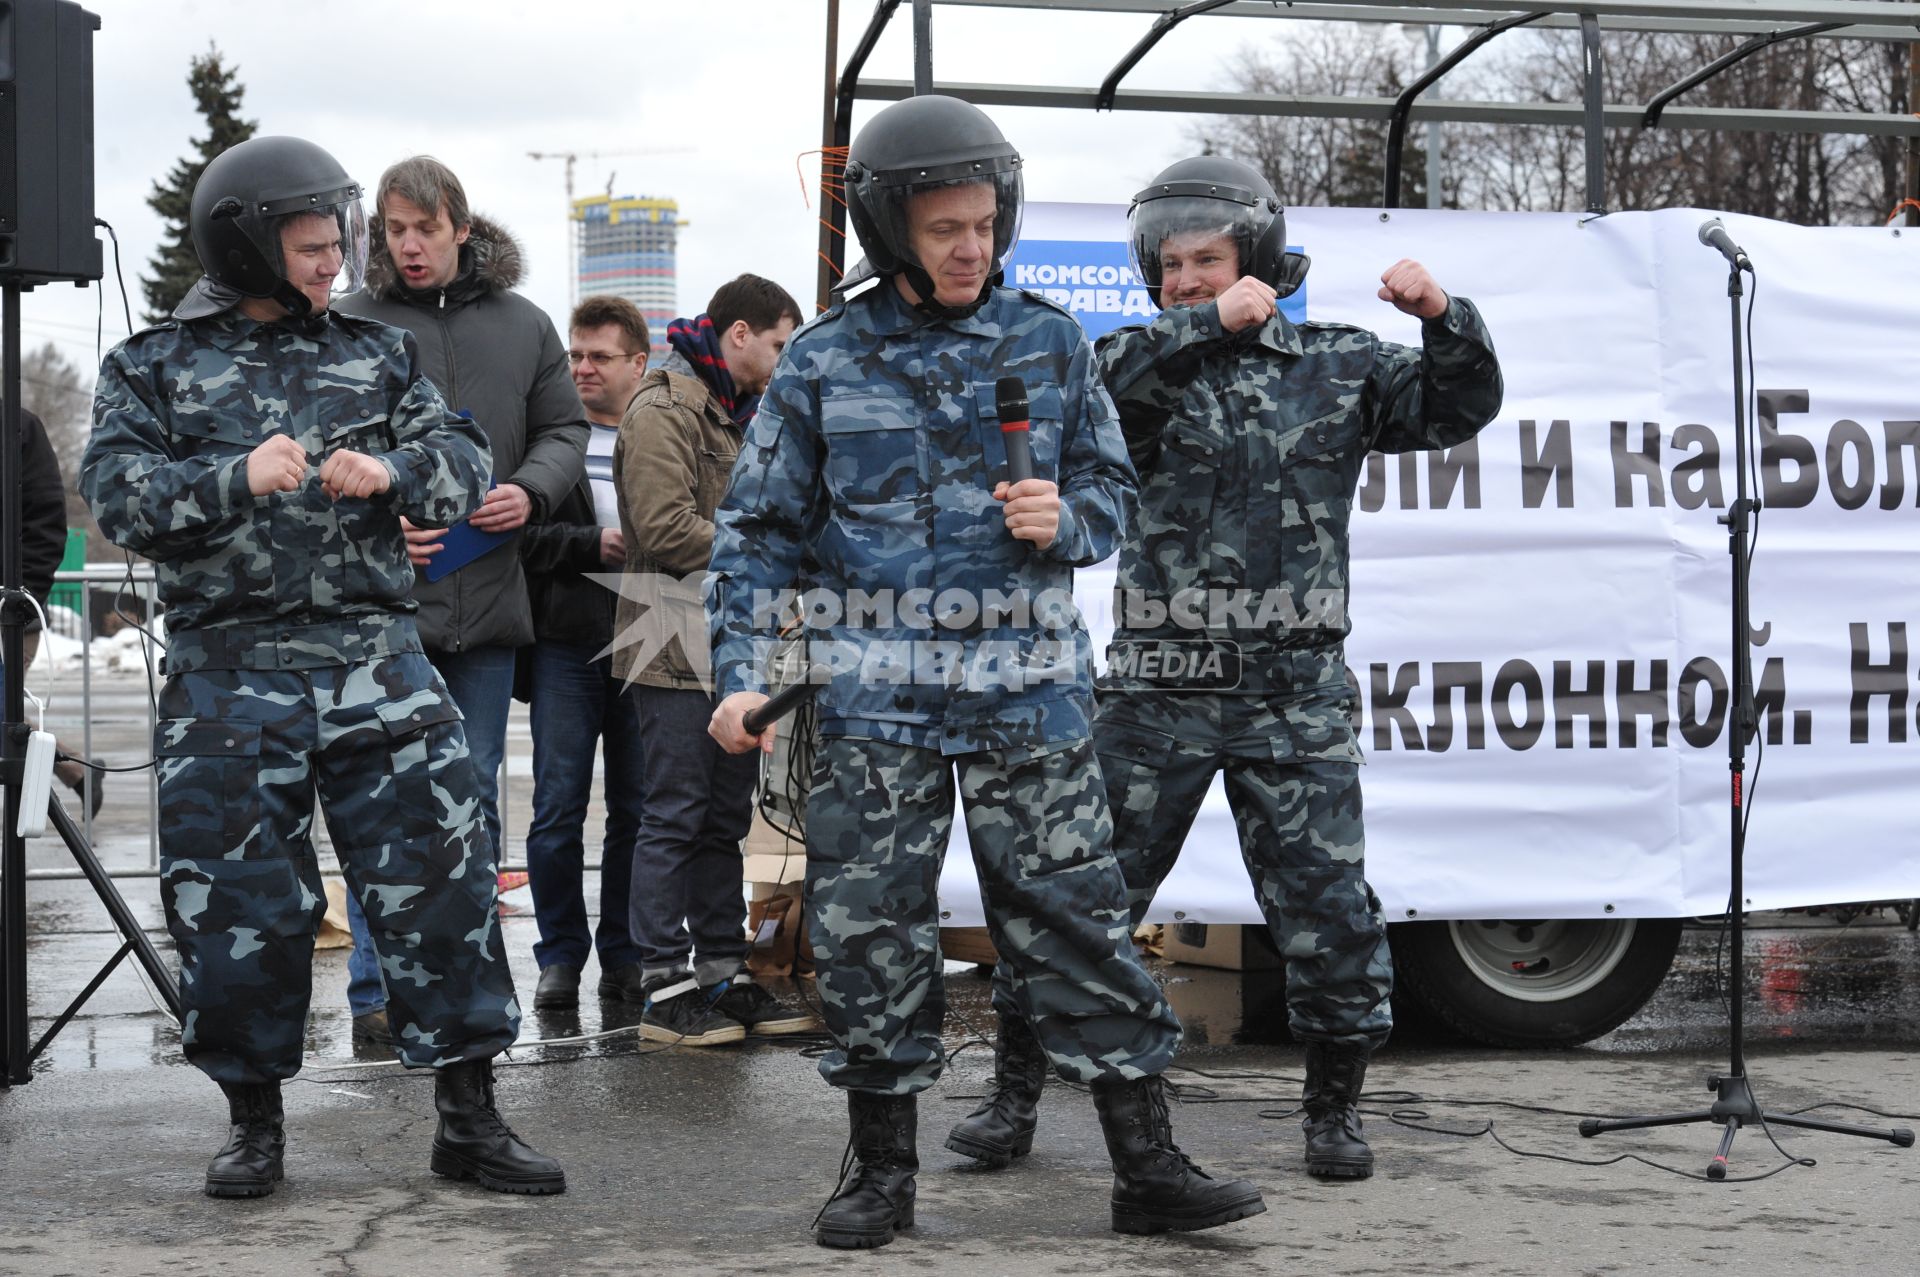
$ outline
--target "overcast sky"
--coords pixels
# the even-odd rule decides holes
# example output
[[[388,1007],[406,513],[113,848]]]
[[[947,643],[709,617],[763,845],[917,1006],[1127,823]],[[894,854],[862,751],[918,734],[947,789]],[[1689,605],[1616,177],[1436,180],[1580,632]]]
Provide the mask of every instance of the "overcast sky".
[[[190,58],[215,42],[246,85],[245,110],[264,132],[301,135],[326,147],[368,187],[388,163],[415,152],[434,153],[460,174],[475,208],[506,224],[524,243],[530,268],[522,290],[563,325],[568,302],[568,230],[562,164],[529,159],[527,151],[621,151],[662,148],[665,153],[580,160],[578,194],[601,190],[675,197],[689,225],[680,238],[679,310],[697,314],[718,284],[746,269],[780,280],[811,313],[816,244],[814,159],[795,159],[820,144],[826,0],[492,0],[281,4],[247,0],[87,0],[102,21],[95,43],[97,212],[116,226],[137,324],[142,310],[138,279],[162,231],[144,196],[204,128],[184,84]],[[1094,86],[1150,24],[1150,17],[935,6],[933,27],[936,77]],[[1029,199],[1121,201],[1188,147],[1188,116],[1000,109],[994,114],[1025,158]],[[1199,18],[1176,30],[1128,79],[1130,88],[1219,88],[1227,59],[1241,43],[1271,41],[1289,24],[1271,19]],[[59,285],[29,293],[23,313],[26,344],[56,340],[66,354],[93,369],[96,292]],[[911,78],[910,5],[903,4],[867,69],[875,78]],[[840,55],[844,60],[873,11],[871,0],[842,0]],[[106,345],[126,336],[108,252]],[[881,104],[859,103],[855,131]]]

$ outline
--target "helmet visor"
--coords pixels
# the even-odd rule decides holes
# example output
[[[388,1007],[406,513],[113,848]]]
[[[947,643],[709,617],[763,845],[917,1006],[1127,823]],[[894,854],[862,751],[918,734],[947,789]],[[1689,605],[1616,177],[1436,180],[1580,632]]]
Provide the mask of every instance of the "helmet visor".
[[[986,279],[1000,272],[1017,244],[1023,209],[1023,185],[1018,168],[986,175],[902,185],[875,184],[874,211],[879,232],[897,257],[934,275],[949,261],[962,265],[977,258]],[[990,228],[986,239],[980,235],[982,228]]]
[[[330,192],[279,201],[264,207],[272,260],[281,277],[298,286],[331,273],[328,286],[333,297],[342,297],[359,290],[365,281],[370,242],[368,222],[357,185]]]
[[[1184,260],[1225,240],[1238,258],[1236,277],[1251,270],[1251,249],[1274,215],[1268,207],[1209,196],[1175,194],[1138,200],[1131,211],[1129,249],[1132,266],[1162,305],[1159,293],[1165,263],[1177,257]]]

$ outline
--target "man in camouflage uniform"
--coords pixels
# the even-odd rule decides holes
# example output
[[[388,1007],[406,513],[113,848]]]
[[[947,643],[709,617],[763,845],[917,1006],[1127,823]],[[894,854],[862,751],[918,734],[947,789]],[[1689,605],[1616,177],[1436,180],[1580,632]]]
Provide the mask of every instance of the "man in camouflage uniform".
[[[515,1039],[519,1014],[497,927],[493,846],[483,833],[461,719],[419,647],[401,519],[444,527],[480,506],[490,468],[485,436],[451,412],[419,368],[410,336],[382,324],[328,312],[335,283],[354,286],[365,243],[358,189],[324,150],[294,138],[254,138],[210,162],[193,194],[191,230],[206,275],[167,322],[134,335],[105,360],[82,485],[104,533],[154,561],[170,630],[156,732],[164,910],[182,959],[183,1052],[228,1095],[233,1127],[206,1176],[212,1196],[265,1196],[283,1175],[282,1081],[300,1069],[315,929],[325,902],[310,836],[315,788],[347,880],[372,919],[404,1064],[437,1070],[432,1170],[504,1191],[553,1194],[565,1187],[561,1167],[519,1142],[493,1109],[490,1059]]]
[[[1122,880],[1110,852],[1111,825],[1090,742],[1091,643],[1070,603],[1071,570],[1110,554],[1132,505],[1134,481],[1108,399],[1093,376],[1091,352],[1070,317],[1042,299],[995,286],[1020,214],[1019,158],[984,113],[956,99],[925,95],[883,109],[852,147],[847,173],[852,218],[869,262],[846,282],[883,277],[794,334],[749,430],[717,523],[709,584],[719,703],[712,734],[734,753],[772,742],[746,732],[741,717],[767,699],[762,648],[776,618],[766,600],[794,586],[806,564],[821,608],[810,629],[838,673],[820,694],[818,755],[806,813],[809,927],[824,1012],[836,1042],[820,1070],[848,1093],[855,1165],[819,1218],[818,1241],[839,1248],[883,1245],[914,1220],[915,1098],[942,1069],[937,883],[951,824],[956,771],[993,937],[1053,1068],[1092,1088],[1115,1163],[1112,1226],[1129,1233],[1211,1227],[1265,1209],[1251,1184],[1210,1180],[1173,1146],[1160,1077],[1178,1042],[1177,1020],[1132,950]],[[992,383],[1009,372],[1024,378],[1032,402],[1034,478],[1010,486],[994,474],[1004,455]]]
[[[1474,436],[1498,411],[1503,385],[1486,328],[1470,301],[1447,295],[1418,263],[1403,260],[1383,274],[1379,297],[1422,320],[1423,348],[1397,346],[1351,324],[1288,322],[1275,303],[1304,279],[1306,259],[1286,252],[1284,217],[1270,185],[1249,164],[1205,156],[1173,165],[1136,197],[1130,216],[1135,267],[1165,309],[1152,324],[1115,332],[1099,344],[1098,368],[1118,407],[1130,455],[1142,478],[1141,510],[1121,551],[1116,590],[1117,627],[1094,730],[1134,920],[1139,923],[1174,862],[1215,772],[1221,771],[1260,906],[1286,965],[1290,1029],[1305,1044],[1307,1169],[1316,1176],[1365,1178],[1373,1166],[1356,1109],[1369,1054],[1389,1036],[1391,968],[1380,905],[1364,879],[1360,781],[1344,660],[1351,500],[1366,454],[1449,447]],[[1029,1068],[1004,1071],[996,1095],[970,1120],[999,1133],[1016,1132],[1040,1081]],[[1220,663],[1169,678],[1167,655],[1218,654]],[[1024,1026],[1002,1022],[1002,1039],[1024,1040]]]

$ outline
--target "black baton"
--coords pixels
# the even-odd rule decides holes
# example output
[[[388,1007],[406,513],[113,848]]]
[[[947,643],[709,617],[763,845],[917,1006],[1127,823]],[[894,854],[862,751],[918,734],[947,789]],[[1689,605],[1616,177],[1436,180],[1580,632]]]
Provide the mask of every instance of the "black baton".
[[[747,712],[742,719],[742,727],[748,734],[757,737],[773,724],[798,707],[800,703],[816,693],[824,680],[817,677],[827,672],[820,665],[811,667],[803,679],[787,686],[763,704]]]

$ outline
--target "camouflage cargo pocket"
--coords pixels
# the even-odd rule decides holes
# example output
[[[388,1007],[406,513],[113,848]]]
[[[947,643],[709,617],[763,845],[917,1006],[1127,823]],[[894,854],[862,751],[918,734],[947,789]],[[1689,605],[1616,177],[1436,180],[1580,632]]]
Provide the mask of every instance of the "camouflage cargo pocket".
[[[1095,720],[1093,742],[1117,833],[1134,837],[1151,822],[1156,805],[1161,801],[1164,783],[1162,776],[1171,759],[1175,742],[1173,736],[1129,723],[1116,722],[1109,718]],[[1119,845],[1132,845],[1122,840]]]
[[[1059,459],[1065,430],[1063,400],[1060,388],[1050,384],[1029,384],[1029,447],[1033,477],[1058,483]],[[985,477],[988,488],[1008,479],[1006,437],[998,416],[996,383],[973,383],[971,391],[975,412],[976,431],[986,472]]]
[[[867,505],[893,502],[922,494],[926,489],[926,470],[920,452],[922,442],[913,401],[891,396],[842,396],[829,396],[822,404],[821,427],[827,453],[822,472],[830,493],[841,505]]]
[[[1292,434],[1291,443],[1281,443],[1285,492],[1296,501],[1328,507],[1350,502],[1365,455],[1358,415],[1345,410],[1310,420]]]
[[[459,710],[449,701],[410,706],[396,700],[375,707],[387,735],[391,761],[391,811],[380,814],[386,840],[411,841],[453,831],[477,816],[477,811],[462,820],[460,812],[469,807],[478,790]]]
[[[1331,762],[1358,764],[1364,762],[1353,728],[1350,712],[1354,692],[1342,681],[1317,690],[1291,703],[1278,707],[1282,723],[1271,739],[1275,761],[1284,763]]]
[[[274,422],[241,419],[218,412],[186,411],[176,408],[168,427],[180,456],[200,456],[221,462],[248,453],[274,433]]]
[[[237,859],[259,851],[261,725],[255,722],[193,718],[161,719],[155,734],[160,825],[170,856]]]

